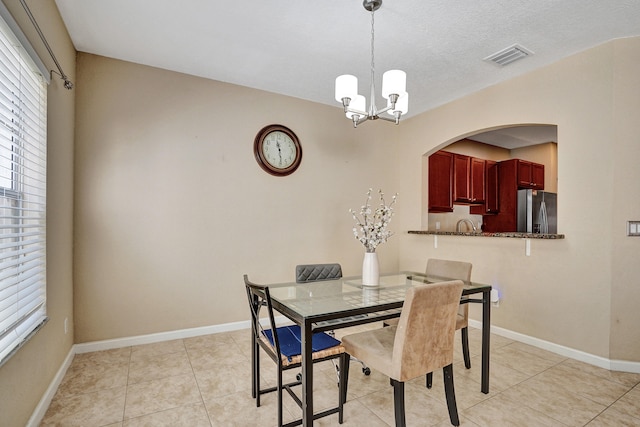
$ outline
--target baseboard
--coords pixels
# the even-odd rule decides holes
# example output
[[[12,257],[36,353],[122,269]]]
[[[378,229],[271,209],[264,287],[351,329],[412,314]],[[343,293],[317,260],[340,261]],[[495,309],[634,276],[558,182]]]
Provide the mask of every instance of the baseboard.
[[[26,427],[38,427],[43,419],[46,412],[66,373],[72,361],[75,354],[74,346],[73,345],[49,386],[41,398],[39,402],[26,425]]]
[[[189,338],[198,336],[218,333],[244,329],[248,329],[250,325],[249,321],[243,321],[231,323],[171,331],[151,334],[107,340],[76,344],[74,347],[77,354],[140,345],[185,338]]]
[[[636,373],[640,373],[640,362],[636,362],[613,360],[594,355],[578,350],[512,331],[492,325],[491,332],[497,335],[530,345],[573,359],[580,361],[609,370]],[[469,319],[469,326],[480,329],[482,326],[482,322],[471,319]]]

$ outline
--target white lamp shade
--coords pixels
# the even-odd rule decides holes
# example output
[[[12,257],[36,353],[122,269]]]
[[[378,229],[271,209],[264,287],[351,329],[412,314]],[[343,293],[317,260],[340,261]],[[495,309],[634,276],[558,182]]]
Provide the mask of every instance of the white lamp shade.
[[[404,93],[396,102],[395,107],[395,109],[391,110],[391,109],[387,111],[389,114],[395,116],[395,112],[398,111],[402,114],[400,115],[406,114],[408,111],[408,97],[409,97],[408,93]],[[390,99],[387,104],[387,106],[391,107],[391,104]]]
[[[337,77],[335,83],[335,98],[337,102],[342,103],[342,98],[349,98],[353,100],[358,94],[358,81],[356,77],[352,75],[342,75]]]
[[[356,95],[352,100],[349,106],[349,109],[357,110],[362,113],[355,113],[348,111],[346,113],[347,118],[351,119],[354,114],[358,114],[358,115],[362,116],[366,115],[366,98],[362,95]]]
[[[406,73],[401,70],[390,70],[383,73],[382,95],[385,99],[389,99],[389,95],[394,94],[401,95],[406,92]]]

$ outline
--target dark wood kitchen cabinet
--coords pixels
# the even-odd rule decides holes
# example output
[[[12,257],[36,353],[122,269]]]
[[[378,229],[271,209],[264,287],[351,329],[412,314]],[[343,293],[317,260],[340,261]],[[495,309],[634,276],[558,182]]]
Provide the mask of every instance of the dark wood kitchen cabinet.
[[[518,180],[518,188],[544,190],[544,165],[523,160],[516,159]]]
[[[454,154],[454,166],[453,170],[454,184],[453,186],[454,192],[453,198],[455,203],[466,204],[480,204],[484,203],[485,197],[485,160],[458,154]]]
[[[499,190],[498,169],[498,165],[496,161],[489,160],[485,160],[484,170],[485,176],[485,201],[483,205],[470,207],[470,213],[476,215],[488,215],[497,214],[499,211]]]
[[[454,154],[443,151],[439,151],[429,156],[428,162],[429,166],[428,177],[428,185],[429,189],[428,198],[429,203],[428,212],[453,212],[453,184]]]

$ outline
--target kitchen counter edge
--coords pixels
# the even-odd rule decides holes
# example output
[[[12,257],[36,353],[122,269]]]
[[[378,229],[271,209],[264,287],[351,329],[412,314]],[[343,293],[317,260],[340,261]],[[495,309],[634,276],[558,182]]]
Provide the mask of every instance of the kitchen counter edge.
[[[452,236],[490,237],[509,238],[541,239],[554,240],[559,239],[563,239],[565,238],[564,234],[540,234],[534,233],[512,232],[464,232],[442,231],[418,230],[409,230],[408,234],[434,235],[445,236],[445,235]]]

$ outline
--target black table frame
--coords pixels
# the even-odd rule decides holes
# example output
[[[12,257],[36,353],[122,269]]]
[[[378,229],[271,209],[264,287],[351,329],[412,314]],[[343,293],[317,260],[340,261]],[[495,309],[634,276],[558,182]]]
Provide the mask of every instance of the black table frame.
[[[284,302],[279,300],[272,293],[272,304],[275,309],[301,327],[302,337],[302,391],[303,427],[313,426],[313,370],[311,340],[312,333],[348,327],[398,317],[400,313],[398,309],[402,307],[403,301],[351,309],[347,312],[342,311],[305,316],[293,310]],[[461,298],[461,304],[472,303],[482,303],[482,348],[481,389],[482,393],[488,394],[489,390],[490,329],[490,316],[491,308],[490,295],[492,287],[488,285],[483,285],[472,282],[473,288],[463,288],[462,297],[481,293],[481,298]],[[419,279],[428,277],[423,273],[408,272],[400,272]],[[358,315],[379,312],[388,312],[381,315],[359,318]],[[337,323],[327,322],[336,319],[351,319]],[[288,286],[292,284],[273,284],[268,287]],[[304,285],[310,285],[324,282],[309,282]],[[356,278],[344,278],[340,281],[352,280]],[[441,278],[443,281],[451,279]]]

